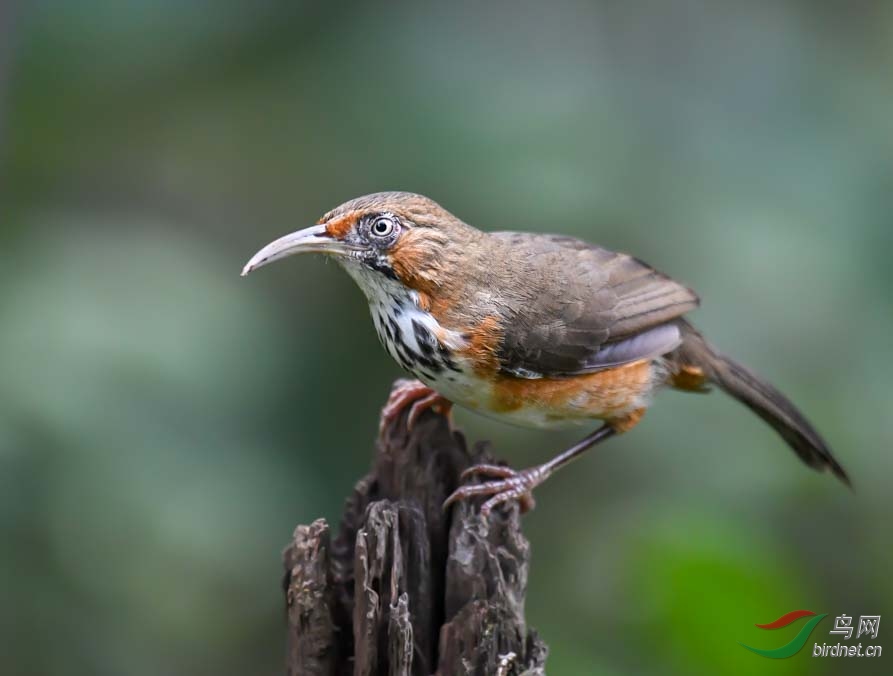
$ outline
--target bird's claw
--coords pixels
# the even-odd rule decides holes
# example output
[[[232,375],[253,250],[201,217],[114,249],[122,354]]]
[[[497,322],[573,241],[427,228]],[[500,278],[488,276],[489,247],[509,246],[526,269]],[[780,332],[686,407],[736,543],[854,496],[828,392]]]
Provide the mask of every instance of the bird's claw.
[[[548,477],[548,472],[542,465],[522,470],[514,470],[505,466],[485,464],[470,466],[461,475],[461,480],[465,481],[474,476],[484,476],[495,477],[495,480],[477,484],[465,484],[456,489],[444,502],[444,509],[459,501],[478,496],[490,496],[481,507],[480,513],[486,519],[494,507],[505,502],[517,500],[522,513],[532,510],[536,505],[531,491]]]
[[[407,419],[407,429],[411,430],[423,412],[430,408],[447,417],[452,429],[452,421],[450,415],[452,403],[418,380],[400,379],[395,382],[388,399],[381,412],[379,430],[380,434],[396,419],[407,406],[411,406]]]
[[[411,430],[422,413],[429,408],[447,417],[452,428],[451,410],[452,403],[433,390],[429,394],[415,401],[412,405],[407,420],[407,428]]]
[[[504,465],[478,464],[467,468],[460,474],[460,481],[465,482],[475,476],[482,475],[494,478],[507,478],[517,475],[516,471],[509,467]]]

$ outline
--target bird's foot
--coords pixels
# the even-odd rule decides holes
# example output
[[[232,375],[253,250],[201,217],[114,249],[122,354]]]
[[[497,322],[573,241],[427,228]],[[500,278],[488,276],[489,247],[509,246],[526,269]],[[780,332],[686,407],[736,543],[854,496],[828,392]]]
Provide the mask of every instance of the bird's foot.
[[[465,481],[474,476],[486,476],[495,479],[479,484],[465,484],[456,489],[444,502],[444,509],[456,502],[477,496],[490,496],[482,506],[480,512],[485,519],[496,505],[511,501],[517,500],[522,513],[532,510],[536,505],[531,491],[543,482],[551,472],[546,466],[542,465],[521,470],[514,470],[506,466],[483,464],[468,467],[462,474],[460,480]]]
[[[411,430],[421,413],[430,408],[447,417],[452,429],[451,411],[452,403],[418,380],[400,379],[394,383],[387,402],[382,410],[380,418],[379,433],[383,432],[385,428],[398,418],[401,413],[407,406],[411,406],[407,420],[407,428]]]

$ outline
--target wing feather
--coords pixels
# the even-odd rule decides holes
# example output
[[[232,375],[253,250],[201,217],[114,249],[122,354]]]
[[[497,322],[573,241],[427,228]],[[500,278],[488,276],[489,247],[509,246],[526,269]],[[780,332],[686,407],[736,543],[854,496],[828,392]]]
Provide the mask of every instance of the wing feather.
[[[623,253],[617,253],[570,237],[501,232],[491,235],[510,246],[513,256],[526,270],[525,278],[536,291],[527,301],[510,307],[499,356],[503,370],[523,377],[556,376],[585,373],[667,353],[676,348],[681,340],[679,329],[673,321],[698,305],[699,299],[693,291],[638,259]]]

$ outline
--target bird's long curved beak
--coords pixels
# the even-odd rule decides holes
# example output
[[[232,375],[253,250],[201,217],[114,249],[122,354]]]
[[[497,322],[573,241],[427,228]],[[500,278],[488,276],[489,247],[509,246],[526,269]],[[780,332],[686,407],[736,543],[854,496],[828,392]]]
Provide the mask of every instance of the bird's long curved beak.
[[[244,276],[256,269],[279,259],[299,253],[319,252],[323,253],[344,254],[350,250],[349,246],[327,234],[326,224],[322,224],[303,229],[284,236],[274,241],[263,248],[254,255],[243,268],[241,275]]]

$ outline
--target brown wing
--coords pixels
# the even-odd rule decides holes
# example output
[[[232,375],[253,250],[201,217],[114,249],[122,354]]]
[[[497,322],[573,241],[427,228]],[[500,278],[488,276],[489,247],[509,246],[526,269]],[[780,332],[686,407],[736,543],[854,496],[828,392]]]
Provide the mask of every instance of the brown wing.
[[[528,285],[536,290],[525,303],[509,307],[499,357],[503,370],[522,377],[555,376],[589,372],[667,353],[677,347],[681,339],[679,329],[672,320],[697,307],[699,300],[694,292],[639,260],[626,254],[618,253],[569,237],[500,232],[491,234],[506,244]]]

